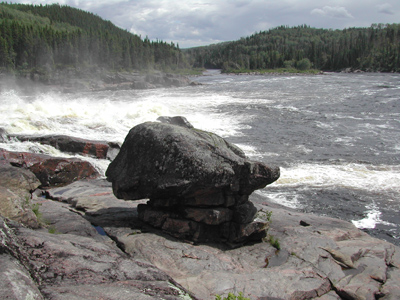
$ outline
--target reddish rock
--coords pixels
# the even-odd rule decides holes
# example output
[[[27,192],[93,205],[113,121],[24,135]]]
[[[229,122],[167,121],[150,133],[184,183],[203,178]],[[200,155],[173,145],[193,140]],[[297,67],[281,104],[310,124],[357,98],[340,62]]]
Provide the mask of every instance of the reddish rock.
[[[100,174],[89,162],[74,158],[55,158],[47,155],[23,152],[13,152],[2,149],[0,149],[0,158],[4,159],[14,166],[27,168],[34,173],[41,183],[41,187],[43,188],[67,185],[75,181],[83,179],[91,179],[98,178]]]
[[[37,142],[44,145],[50,145],[55,148],[63,152],[73,153],[80,154],[86,156],[91,156],[100,159],[114,159],[114,158],[119,150],[119,146],[115,143],[110,143],[103,141],[88,140],[80,138],[63,135],[47,135],[43,136],[27,135],[9,135],[9,137],[17,138],[19,140],[23,142],[26,141]]]

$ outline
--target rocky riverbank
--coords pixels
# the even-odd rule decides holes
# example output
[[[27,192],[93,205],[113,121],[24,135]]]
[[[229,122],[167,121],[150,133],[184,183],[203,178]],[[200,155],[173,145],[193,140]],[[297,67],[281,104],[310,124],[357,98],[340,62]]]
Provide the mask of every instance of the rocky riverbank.
[[[0,74],[0,91],[13,89],[30,94],[34,92],[49,91],[53,91],[69,93],[92,91],[120,90],[166,88],[194,85],[197,84],[190,81],[186,76],[175,74],[156,71],[148,72],[112,72],[99,69],[87,70],[73,68],[60,71],[54,71],[48,74],[43,74],[39,72],[30,73],[24,76],[13,76],[4,74]]]
[[[48,181],[47,186],[43,186],[43,181],[35,175],[32,165],[43,166],[43,160],[35,159],[27,162],[25,153],[14,153],[12,158],[8,152],[3,151],[0,157],[0,236],[1,240],[0,249],[0,289],[4,298],[17,299],[214,299],[216,294],[225,295],[230,292],[237,294],[241,292],[251,299],[294,299],[320,299],[324,300],[343,299],[400,299],[400,249],[392,244],[372,237],[345,221],[308,214],[304,214],[270,203],[254,194],[250,194],[249,201],[258,209],[255,217],[267,224],[267,236],[261,241],[248,243],[233,248],[225,243],[213,242],[199,243],[177,239],[164,231],[149,225],[138,214],[138,206],[146,204],[148,200],[126,201],[115,198],[111,183],[97,176],[85,178],[66,176],[72,180],[60,184],[58,180]],[[60,167],[68,164],[64,163],[55,168],[51,178],[64,177],[63,173],[71,173],[71,169]],[[94,142],[78,140],[85,145],[79,153],[96,156],[100,151],[87,151]],[[3,131],[2,138],[7,139],[8,135]]]

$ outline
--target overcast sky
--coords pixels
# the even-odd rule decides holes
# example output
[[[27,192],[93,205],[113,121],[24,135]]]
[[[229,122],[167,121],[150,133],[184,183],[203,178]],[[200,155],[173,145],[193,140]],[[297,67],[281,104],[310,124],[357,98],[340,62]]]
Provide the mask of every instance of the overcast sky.
[[[143,37],[147,36],[152,40],[158,39],[168,42],[178,43],[181,48],[185,48],[235,40],[248,36],[256,32],[265,30],[282,25],[295,26],[305,24],[318,28],[324,28],[341,29],[351,27],[368,27],[373,23],[400,23],[400,0],[394,0],[234,0],[62,0],[58,1],[50,0],[14,0],[13,3],[49,4],[54,3],[76,7],[96,14],[122,28]]]

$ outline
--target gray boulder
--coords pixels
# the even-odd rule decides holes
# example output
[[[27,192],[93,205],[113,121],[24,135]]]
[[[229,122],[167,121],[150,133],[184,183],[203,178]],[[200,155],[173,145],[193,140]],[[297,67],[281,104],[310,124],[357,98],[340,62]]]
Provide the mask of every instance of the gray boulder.
[[[141,124],[131,129],[124,142],[119,153],[106,172],[107,179],[112,182],[113,190],[116,197],[127,200],[150,199],[147,204],[138,205],[138,213],[141,220],[176,237],[201,242],[220,241],[237,244],[244,243],[251,240],[260,240],[265,236],[267,224],[254,219],[257,210],[247,198],[255,190],[266,186],[279,178],[279,168],[273,168],[261,163],[248,160],[242,150],[215,134],[193,128],[187,120],[181,117],[168,118],[164,117],[160,120],[167,123],[157,123],[149,122]]]
[[[237,195],[250,195],[254,190],[262,188],[279,178],[279,168],[272,168],[261,163],[248,160],[242,150],[213,133],[165,123],[147,122],[132,128],[126,138],[117,157],[109,166],[106,173],[108,180],[112,182],[115,195],[119,198],[130,200],[148,198],[167,199],[171,197],[183,199],[190,201],[194,198],[222,193],[228,195],[233,193]]]

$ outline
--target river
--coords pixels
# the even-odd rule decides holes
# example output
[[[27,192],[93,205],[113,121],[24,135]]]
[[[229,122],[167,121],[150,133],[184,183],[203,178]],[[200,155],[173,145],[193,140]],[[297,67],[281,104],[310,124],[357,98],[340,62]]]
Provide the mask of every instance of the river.
[[[215,71],[207,71],[204,76],[190,78],[203,85],[169,89],[90,92],[75,94],[67,94],[34,90],[28,94],[13,88],[1,90],[0,107],[0,127],[11,133],[22,134],[63,134],[90,139],[104,140],[122,143],[130,128],[145,121],[154,121],[160,116],[185,116],[195,127],[216,133],[242,148],[250,158],[281,167],[281,179],[269,186],[256,192],[256,196],[302,211],[344,219],[375,236],[400,246],[400,74],[362,73],[358,74],[328,73],[321,75],[225,75]],[[49,146],[15,140],[0,144],[0,148],[18,151],[29,151],[61,156],[66,155]],[[104,174],[109,162],[89,159]]]

